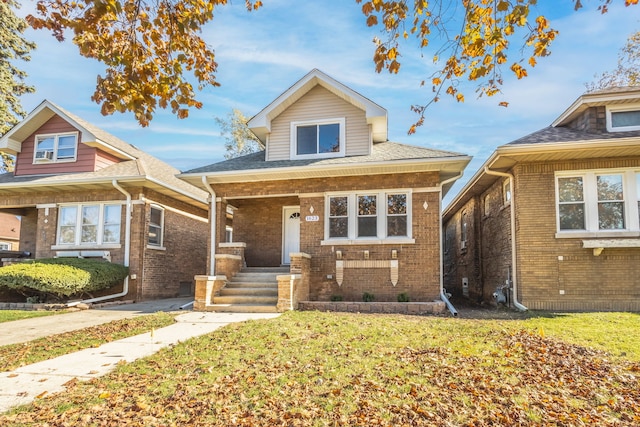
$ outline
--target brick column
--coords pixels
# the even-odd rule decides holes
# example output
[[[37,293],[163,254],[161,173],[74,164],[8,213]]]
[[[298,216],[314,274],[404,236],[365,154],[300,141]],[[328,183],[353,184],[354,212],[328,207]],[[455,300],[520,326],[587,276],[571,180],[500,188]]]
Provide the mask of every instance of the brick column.
[[[207,307],[212,304],[213,296],[217,294],[222,289],[226,283],[226,276],[218,276],[198,275],[194,277],[195,283],[195,291],[194,310],[199,311],[207,311]]]
[[[277,310],[280,312],[297,309],[299,301],[306,301],[309,297],[309,282],[311,262],[311,256],[305,253],[293,253],[289,255],[291,256],[290,274],[281,275],[277,276],[278,284],[278,295]]]

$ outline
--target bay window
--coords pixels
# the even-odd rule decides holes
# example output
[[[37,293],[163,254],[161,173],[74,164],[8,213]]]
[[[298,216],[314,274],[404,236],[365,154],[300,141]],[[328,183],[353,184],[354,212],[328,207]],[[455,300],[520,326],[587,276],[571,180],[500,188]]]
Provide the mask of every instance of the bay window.
[[[107,244],[120,244],[121,214],[121,205],[117,204],[101,204],[88,204],[66,205],[60,207],[58,218],[58,245],[75,245],[79,246],[86,245],[91,246]]]
[[[344,194],[328,195],[326,199],[326,216],[325,233],[326,239],[362,240],[369,241],[373,239],[377,240],[411,238],[410,198],[408,192],[394,191],[376,191],[357,194]]]
[[[640,172],[627,170],[602,171],[560,172],[556,174],[557,224],[559,233],[586,232],[607,232],[640,231]]]

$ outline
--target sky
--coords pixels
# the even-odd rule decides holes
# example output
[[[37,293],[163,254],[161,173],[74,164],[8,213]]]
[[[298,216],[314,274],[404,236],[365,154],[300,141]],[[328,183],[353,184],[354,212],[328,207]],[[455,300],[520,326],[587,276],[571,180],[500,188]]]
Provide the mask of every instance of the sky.
[[[379,29],[367,28],[360,6],[353,0],[263,0],[264,6],[257,11],[247,12],[243,0],[231,0],[229,4],[216,10],[214,19],[204,28],[203,37],[215,51],[218,66],[217,80],[222,86],[204,88],[196,97],[205,104],[201,110],[191,110],[188,119],[178,119],[168,111],[158,110],[150,126],[142,129],[131,113],[102,116],[98,105],[91,101],[98,75],[104,72],[104,67],[96,61],[81,57],[70,40],[60,44],[46,31],[28,30],[24,35],[38,44],[29,61],[16,64],[28,73],[27,83],[36,87],[36,92],[21,97],[24,110],[30,111],[47,99],[183,171],[224,160],[224,140],[214,119],[225,116],[235,107],[252,117],[313,68],[317,68],[388,110],[389,141],[464,153],[473,157],[464,174],[445,198],[445,206],[497,147],[547,126],[585,91],[585,83],[593,81],[595,75],[615,68],[619,51],[631,34],[640,29],[640,6],[624,7],[624,0],[614,0],[607,14],[602,15],[596,10],[599,0],[583,0],[584,8],[576,13],[573,0],[540,0],[530,16],[545,15],[560,33],[551,48],[552,54],[540,60],[525,79],[519,80],[505,74],[505,83],[499,96],[476,98],[476,83],[460,81],[458,86],[465,95],[465,103],[458,103],[447,97],[429,107],[424,125],[412,136],[406,132],[419,117],[409,109],[411,105],[426,103],[432,94],[430,85],[419,87],[433,72],[433,49],[422,50],[412,42],[401,49],[399,74],[377,73],[372,59],[374,51],[373,37],[382,36]],[[35,9],[34,1],[24,1],[19,13],[22,17]],[[517,55],[521,44],[513,40],[510,54]],[[510,103],[507,108],[498,105],[502,100]],[[438,47],[438,40],[432,40],[431,46]]]

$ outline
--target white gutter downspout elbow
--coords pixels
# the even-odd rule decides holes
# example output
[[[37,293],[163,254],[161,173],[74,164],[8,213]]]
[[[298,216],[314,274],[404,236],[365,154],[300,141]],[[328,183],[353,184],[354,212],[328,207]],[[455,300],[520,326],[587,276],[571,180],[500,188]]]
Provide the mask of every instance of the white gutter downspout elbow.
[[[120,192],[126,196],[125,234],[124,266],[128,267],[130,262],[131,223],[132,215],[131,216],[132,204],[132,196],[118,184],[116,179],[114,179],[111,184]],[[80,303],[93,303],[116,298],[122,297],[127,295],[129,291],[129,274],[124,280],[122,291],[118,293],[84,300],[71,303],[67,306],[74,306]]]
[[[211,206],[210,229],[210,258],[209,275],[214,277],[215,273],[216,233],[216,193],[208,182],[206,177],[202,175],[202,181],[203,185],[209,192],[211,196]]]
[[[442,216],[442,190],[443,186],[460,178],[464,175],[461,171],[458,175],[443,181],[439,184],[439,208],[440,210],[439,215],[440,249],[439,247],[440,259],[440,297],[454,317],[455,317],[459,314],[453,305],[449,300],[444,289],[444,268],[443,245],[443,237],[444,239]]]
[[[505,177],[509,179],[509,181],[511,192],[510,215],[512,258],[512,271],[513,303],[516,308],[521,311],[528,311],[527,307],[518,302],[517,283],[517,277],[516,236],[515,213],[515,204],[516,196],[515,198],[514,176],[510,173],[494,171],[490,170],[488,166],[485,166],[484,170],[486,174],[491,175]]]

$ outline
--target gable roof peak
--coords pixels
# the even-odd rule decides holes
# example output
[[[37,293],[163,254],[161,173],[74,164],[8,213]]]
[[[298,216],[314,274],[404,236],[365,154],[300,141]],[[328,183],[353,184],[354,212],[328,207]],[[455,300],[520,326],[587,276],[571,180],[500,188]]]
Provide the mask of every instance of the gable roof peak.
[[[365,111],[367,123],[372,125],[373,142],[382,142],[387,140],[387,112],[384,108],[316,68],[308,73],[286,90],[267,106],[249,120],[248,126],[261,141],[265,142],[267,134],[271,132],[271,121],[316,86],[320,85],[342,99]]]

